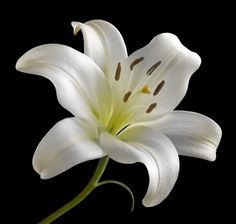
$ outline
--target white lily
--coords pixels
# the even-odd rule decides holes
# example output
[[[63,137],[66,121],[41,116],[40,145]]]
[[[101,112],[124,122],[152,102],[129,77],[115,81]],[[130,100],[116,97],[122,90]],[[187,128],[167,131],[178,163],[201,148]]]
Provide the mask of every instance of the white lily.
[[[43,179],[51,178],[82,162],[103,157],[107,155],[114,160],[126,164],[141,162],[146,166],[149,174],[149,184],[146,195],[143,200],[143,204],[148,207],[156,205],[168,196],[176,181],[179,171],[179,160],[178,155],[185,155],[213,161],[216,157],[216,152],[221,136],[221,129],[215,122],[206,116],[191,112],[181,111],[173,111],[185,95],[190,77],[200,67],[201,59],[197,54],[184,47],[175,35],[168,33],[157,35],[148,45],[128,56],[122,36],[114,26],[107,22],[100,20],[93,20],[85,23],[73,22],[72,26],[76,35],[81,29],[84,37],[84,54],[77,51],[67,46],[56,44],[50,44],[39,46],[28,51],[17,62],[16,67],[19,71],[43,76],[52,81],[56,88],[57,96],[61,105],[72,113],[75,117],[62,120],[55,125],[40,142],[33,157],[33,166]]]

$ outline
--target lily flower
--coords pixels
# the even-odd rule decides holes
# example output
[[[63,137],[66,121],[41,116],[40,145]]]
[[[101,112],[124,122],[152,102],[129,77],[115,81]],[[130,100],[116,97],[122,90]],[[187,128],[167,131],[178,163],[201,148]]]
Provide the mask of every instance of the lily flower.
[[[81,29],[84,39],[84,54],[68,46],[57,44],[48,44],[35,47],[24,54],[17,62],[16,69],[22,72],[43,76],[54,83],[59,103],[66,109],[72,113],[74,117],[64,119],[58,122],[46,135],[39,144],[33,157],[33,166],[43,179],[51,178],[82,162],[107,156],[120,163],[129,164],[140,162],[146,166],[149,176],[149,185],[142,204],[147,207],[154,206],[163,201],[171,191],[177,179],[179,171],[179,155],[191,156],[212,161],[216,159],[216,150],[221,138],[221,129],[214,121],[203,115],[192,112],[174,110],[186,94],[190,77],[199,68],[201,61],[200,56],[183,46],[177,37],[170,33],[163,33],[153,38],[149,44],[128,56],[124,41],[118,30],[111,24],[102,20],[93,20],[85,23],[71,22],[76,35]]]

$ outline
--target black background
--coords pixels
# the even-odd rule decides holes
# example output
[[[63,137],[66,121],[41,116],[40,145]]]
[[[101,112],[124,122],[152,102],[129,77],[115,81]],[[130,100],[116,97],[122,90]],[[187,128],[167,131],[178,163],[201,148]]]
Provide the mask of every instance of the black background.
[[[70,5],[75,9],[76,13],[67,10],[59,11],[55,8],[47,11],[47,4],[41,9],[37,5],[20,6],[18,14],[12,14],[9,6],[6,10],[10,14],[2,20],[3,27],[2,38],[2,51],[4,56],[2,77],[7,79],[1,82],[3,109],[2,123],[5,124],[2,151],[7,154],[2,156],[2,176],[3,198],[8,198],[4,204],[7,223],[36,223],[67,202],[80,192],[89,180],[96,166],[97,161],[91,161],[79,165],[50,180],[41,180],[32,167],[31,162],[34,151],[41,139],[56,122],[71,115],[58,104],[53,85],[47,80],[41,77],[28,75],[15,71],[15,64],[18,58],[29,49],[38,45],[49,43],[57,43],[69,45],[83,52],[82,35],[74,36],[72,32],[71,21],[79,21],[84,22],[91,19],[103,19],[109,21],[119,29],[125,40],[129,54],[145,45],[156,35],[163,32],[171,32],[177,35],[183,44],[200,55],[202,59],[202,64],[199,70],[191,78],[188,91],[186,96],[177,109],[199,112],[212,118],[222,127],[223,137],[217,153],[217,161],[211,162],[185,157],[180,157],[180,172],[176,185],[167,199],[159,205],[151,208],[142,207],[142,199],[145,195],[148,184],[148,175],[145,167],[141,164],[129,165],[120,164],[110,161],[103,178],[120,180],[127,184],[133,191],[136,201],[135,210],[130,213],[131,199],[127,192],[118,186],[108,185],[97,189],[82,203],[55,222],[61,224],[90,223],[95,220],[105,223],[112,223],[118,221],[125,223],[146,223],[150,222],[161,223],[172,221],[187,223],[223,220],[227,223],[232,220],[233,214],[231,203],[234,199],[235,194],[233,190],[234,168],[233,156],[234,146],[230,143],[229,132],[229,123],[233,127],[234,118],[230,122],[234,101],[234,97],[230,79],[233,74],[228,70],[235,65],[229,62],[231,49],[230,38],[230,14],[220,4],[207,8],[203,5],[197,9],[195,5],[184,6],[181,11],[173,5],[163,7],[146,2],[143,8],[135,9],[135,4],[129,8],[118,8],[119,3],[110,3],[109,8],[105,5],[102,11],[94,6],[92,11],[90,6]],[[39,13],[35,13],[34,9],[38,9]]]

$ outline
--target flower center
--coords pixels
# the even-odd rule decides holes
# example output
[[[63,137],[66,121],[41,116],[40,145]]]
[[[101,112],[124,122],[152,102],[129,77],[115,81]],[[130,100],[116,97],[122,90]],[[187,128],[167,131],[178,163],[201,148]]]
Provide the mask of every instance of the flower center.
[[[139,80],[137,85],[126,92],[119,94],[122,97],[116,101],[115,99],[113,113],[107,125],[107,129],[112,135],[117,135],[127,127],[133,123],[135,119],[131,119],[135,116],[140,113],[147,114],[144,116],[148,116],[154,112],[157,108],[158,103],[156,97],[161,91],[165,84],[164,80],[158,82],[158,84],[152,88],[149,86],[153,86],[153,81],[151,81],[150,77],[157,69],[161,65],[161,61],[155,62],[155,64],[148,68],[144,74],[145,77],[143,79]],[[122,66],[121,62],[118,62],[114,77],[115,84],[122,81],[122,77],[125,73],[122,73]],[[130,72],[134,71],[135,67],[144,61],[144,57],[141,57],[134,60],[129,66]],[[125,80],[125,84],[129,85],[128,84]],[[147,98],[142,96],[147,95]],[[133,73],[128,75],[134,75]],[[141,86],[143,87],[138,87],[138,85]]]

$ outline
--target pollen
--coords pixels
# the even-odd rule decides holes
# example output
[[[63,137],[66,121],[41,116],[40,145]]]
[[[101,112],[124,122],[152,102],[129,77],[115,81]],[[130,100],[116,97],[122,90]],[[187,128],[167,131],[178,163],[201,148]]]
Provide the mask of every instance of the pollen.
[[[151,92],[151,90],[149,86],[145,85],[141,90],[142,93],[145,94],[150,94]]]

